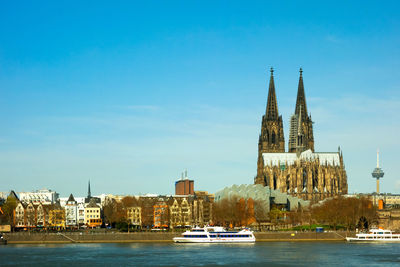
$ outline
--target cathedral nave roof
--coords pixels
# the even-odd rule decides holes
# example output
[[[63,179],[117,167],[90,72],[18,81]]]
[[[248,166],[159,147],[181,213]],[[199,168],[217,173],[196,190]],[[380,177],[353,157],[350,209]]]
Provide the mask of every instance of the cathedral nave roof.
[[[298,159],[308,161],[312,160],[319,159],[321,165],[327,164],[333,166],[340,166],[340,157],[338,152],[317,152],[313,153],[310,149],[301,153],[299,158],[296,153],[263,153],[264,166],[278,166],[278,168],[280,164],[294,165]]]

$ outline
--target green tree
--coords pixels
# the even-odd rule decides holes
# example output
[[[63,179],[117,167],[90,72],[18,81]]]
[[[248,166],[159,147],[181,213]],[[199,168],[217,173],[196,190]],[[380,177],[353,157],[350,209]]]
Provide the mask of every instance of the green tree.
[[[14,211],[17,205],[17,202],[15,198],[10,196],[9,195],[5,203],[2,207],[4,219],[4,223],[9,224],[13,227],[15,226],[14,223]]]
[[[271,222],[276,224],[278,221],[282,219],[283,213],[282,211],[275,207],[274,208],[270,210],[269,214],[268,214],[271,221]]]

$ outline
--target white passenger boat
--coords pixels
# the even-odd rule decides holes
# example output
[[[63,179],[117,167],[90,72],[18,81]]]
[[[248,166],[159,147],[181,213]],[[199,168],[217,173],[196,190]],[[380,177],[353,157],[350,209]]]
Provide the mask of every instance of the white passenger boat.
[[[238,231],[227,231],[222,227],[207,227],[201,228],[197,227],[190,230],[191,231],[186,231],[182,233],[182,237],[176,237],[172,240],[177,243],[251,243],[255,242],[255,237],[252,231],[245,229]]]
[[[356,234],[356,237],[345,237],[348,242],[395,242],[400,242],[400,234],[393,234],[392,231],[388,230],[380,229],[371,229],[368,233],[364,233]]]

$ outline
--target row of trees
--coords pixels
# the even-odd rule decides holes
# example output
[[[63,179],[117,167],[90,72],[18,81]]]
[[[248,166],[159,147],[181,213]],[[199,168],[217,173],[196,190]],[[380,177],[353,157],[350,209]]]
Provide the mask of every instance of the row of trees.
[[[314,222],[321,224],[325,224],[330,226],[336,230],[338,226],[344,227],[348,230],[363,229],[367,229],[372,224],[377,224],[378,222],[377,209],[370,200],[364,197],[362,198],[350,198],[338,197],[323,202],[318,205],[314,205],[311,209],[311,217]]]
[[[220,225],[228,227],[247,226],[257,222],[265,221],[269,219],[268,213],[265,206],[263,202],[258,200],[254,200],[250,198],[246,200],[242,198],[235,196],[230,197],[232,198],[226,198],[214,203],[213,208],[213,223],[216,225]]]
[[[345,228],[349,230],[368,228],[371,224],[378,224],[377,209],[368,198],[348,198],[340,197],[326,200],[311,207],[290,212],[283,211],[277,208],[272,208],[268,212],[265,203],[259,200],[245,199],[234,196],[228,199],[224,199],[213,204],[212,213],[212,224],[229,227],[248,226],[255,223],[268,222],[275,224],[306,225],[316,224],[329,226],[333,229],[341,228]],[[155,198],[137,199],[129,196],[124,198],[120,201],[110,200],[106,202],[103,208],[105,222],[114,227],[123,224],[130,226],[127,216],[127,209],[130,207],[141,207],[141,226],[145,228],[151,228],[154,223],[154,206],[159,201]],[[14,210],[17,204],[15,198],[9,197],[6,202],[2,205],[1,224],[13,224]],[[169,216],[168,209],[163,216]],[[166,222],[169,218],[164,218]]]
[[[344,228],[348,230],[362,229],[366,229],[372,224],[378,224],[377,209],[368,198],[350,198],[340,197],[329,199],[305,209],[299,209],[294,211],[288,212],[272,206],[270,211],[267,212],[265,205],[262,201],[257,201],[250,198],[247,201],[242,198],[232,197],[231,198],[222,200],[214,204],[213,213],[213,220],[215,224],[232,227],[241,226],[248,226],[255,223],[268,222],[272,224],[285,224],[294,226],[299,225],[324,225],[336,230],[338,228]]]
[[[255,201],[251,198],[246,201],[242,198],[240,199],[235,196],[229,199],[225,199],[213,204],[212,213],[212,223],[215,225],[220,225],[230,227],[249,225],[255,222],[265,221],[269,218],[268,214],[265,210],[265,205],[260,201]],[[105,222],[114,227],[128,223],[127,214],[127,209],[134,206],[142,208],[141,209],[142,228],[149,228],[153,226],[154,222],[154,206],[157,204],[158,200],[149,198],[143,199],[137,199],[129,196],[124,198],[120,201],[116,201],[113,199],[106,202],[103,208]],[[168,207],[162,215],[161,221],[168,223],[169,221],[169,211]]]
[[[127,209],[130,207],[141,207],[141,216],[142,226],[147,227],[151,227],[153,223],[153,208],[157,201],[156,199],[147,198],[143,200],[141,199],[136,199],[135,197],[127,196],[122,199],[121,201],[117,201],[114,199],[109,200],[104,204],[103,209],[105,223],[106,223],[114,227],[118,225],[124,225],[129,223],[127,216]]]

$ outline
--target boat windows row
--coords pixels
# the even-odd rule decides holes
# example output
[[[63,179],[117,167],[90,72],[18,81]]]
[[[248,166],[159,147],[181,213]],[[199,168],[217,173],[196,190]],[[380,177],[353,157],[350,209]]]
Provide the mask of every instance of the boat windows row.
[[[375,237],[370,236],[368,237],[359,237],[359,239],[399,239],[399,237],[397,236],[389,237],[391,236],[384,236],[386,237],[378,236],[373,236]]]

